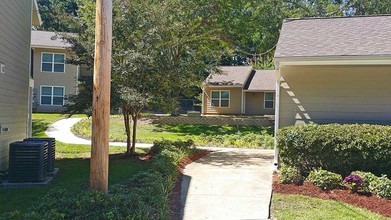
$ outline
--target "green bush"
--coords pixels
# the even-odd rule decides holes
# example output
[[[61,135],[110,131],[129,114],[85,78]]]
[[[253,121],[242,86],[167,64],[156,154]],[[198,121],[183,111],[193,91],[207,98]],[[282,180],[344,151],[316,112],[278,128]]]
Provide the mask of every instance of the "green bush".
[[[387,199],[391,199],[391,180],[386,177],[387,176],[383,176],[379,178],[379,182],[377,186],[376,184],[376,192],[378,197]]]
[[[298,185],[303,183],[304,179],[305,179],[297,169],[293,167],[283,166],[282,166],[280,170],[280,182],[284,184],[296,184]]]
[[[341,175],[328,171],[321,169],[317,169],[319,170],[314,170],[310,172],[309,176],[307,177],[307,181],[313,182],[314,184],[315,185],[323,189],[329,190],[338,188],[342,182],[343,180]]]
[[[132,177],[127,185],[115,185],[110,188],[107,194],[91,191],[85,191],[77,193],[64,190],[57,190],[49,193],[43,198],[38,201],[28,212],[24,213],[16,211],[0,215],[0,219],[59,219],[170,219],[170,210],[169,195],[174,186],[178,172],[177,165],[183,157],[196,152],[198,150],[191,148],[193,141],[181,141],[177,142],[163,141],[155,143],[151,150],[154,152],[155,156],[152,161],[152,169],[142,172]]]
[[[371,192],[376,193],[376,188],[379,183],[379,177],[378,177],[372,173],[368,172],[359,171],[355,171],[351,173],[353,173],[358,175],[364,179],[364,183],[362,184],[362,188],[364,191],[365,192]]]
[[[369,125],[348,125],[330,124],[324,125],[308,124],[310,125],[295,126],[284,128],[279,131],[277,135],[277,141],[281,160],[284,164],[298,168],[302,173],[307,174],[313,169],[321,168],[347,176],[354,170],[364,170],[369,171],[377,175],[384,174],[391,175],[391,144],[391,126]]]

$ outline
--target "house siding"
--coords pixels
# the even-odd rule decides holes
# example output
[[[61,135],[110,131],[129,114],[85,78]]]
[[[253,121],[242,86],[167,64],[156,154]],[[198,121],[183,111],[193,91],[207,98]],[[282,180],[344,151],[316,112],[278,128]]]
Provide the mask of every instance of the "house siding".
[[[63,106],[59,106],[41,105],[41,92],[40,90],[41,86],[58,86],[65,87],[65,91],[64,93],[66,97],[70,95],[76,94],[78,85],[77,66],[69,64],[65,64],[65,73],[45,72],[41,72],[41,57],[43,52],[54,53],[65,53],[68,58],[70,53],[70,51],[63,49],[54,49],[34,48],[34,62],[33,66],[34,76],[34,101],[33,108],[35,112],[62,112],[65,110]]]
[[[245,114],[248,115],[274,115],[275,110],[274,109],[265,109],[264,106],[264,92],[246,92],[245,95]],[[274,96],[275,98],[275,94],[273,91]]]
[[[28,120],[28,101],[29,79],[30,51],[32,1],[28,0],[8,1],[0,0],[1,7],[0,8],[0,63],[5,65],[5,73],[0,75],[0,124],[4,127],[10,130],[5,132],[0,132],[0,170],[8,169],[9,143],[22,139],[27,136]]]
[[[240,87],[204,87],[204,91],[203,110],[203,114],[208,115],[236,115],[241,114],[242,92],[242,88]],[[213,90],[226,90],[230,91],[230,102],[229,107],[213,107],[211,104],[211,91]]]
[[[280,107],[280,127],[309,123],[360,123],[383,124],[391,125],[391,66],[387,65],[367,66],[368,65],[354,66],[340,66],[290,66],[281,68]]]

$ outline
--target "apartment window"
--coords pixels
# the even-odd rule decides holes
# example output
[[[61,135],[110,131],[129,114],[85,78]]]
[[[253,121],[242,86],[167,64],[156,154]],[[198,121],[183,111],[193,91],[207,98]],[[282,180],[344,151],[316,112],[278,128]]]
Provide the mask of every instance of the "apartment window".
[[[44,72],[55,72],[64,73],[65,71],[65,54],[59,53],[42,53],[41,60],[41,71]]]
[[[41,86],[41,105],[46,105],[63,106],[64,104],[64,92],[65,88],[62,86]]]
[[[230,96],[230,92],[228,91],[211,91],[211,103],[213,107],[229,107]]]
[[[264,94],[264,108],[267,109],[273,109],[274,107],[274,93],[266,92]]]

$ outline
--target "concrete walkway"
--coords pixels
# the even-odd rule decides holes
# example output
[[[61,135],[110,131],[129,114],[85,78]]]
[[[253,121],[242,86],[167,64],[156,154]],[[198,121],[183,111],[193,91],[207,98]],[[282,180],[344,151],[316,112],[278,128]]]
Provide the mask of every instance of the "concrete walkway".
[[[81,118],[66,118],[68,119],[63,119],[56,122],[51,125],[45,132],[48,137],[55,138],[59,141],[65,143],[72,144],[76,144],[91,145],[91,140],[84,139],[79,137],[75,136],[71,131],[72,126],[81,120],[83,119]],[[110,142],[109,145],[112,146],[126,146],[126,143],[120,142]],[[153,146],[151,145],[153,144],[137,143],[136,143],[136,147],[144,148]]]
[[[211,219],[215,220],[220,219],[268,219],[270,202],[272,190],[273,156],[273,150],[229,149],[219,149],[191,164],[186,167],[182,184],[182,216],[184,220],[198,219]]]

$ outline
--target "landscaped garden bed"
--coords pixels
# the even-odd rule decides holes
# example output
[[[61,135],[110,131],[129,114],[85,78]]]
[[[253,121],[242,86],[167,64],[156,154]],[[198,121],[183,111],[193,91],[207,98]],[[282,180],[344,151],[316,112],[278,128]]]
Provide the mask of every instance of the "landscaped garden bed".
[[[315,197],[322,199],[327,199],[336,200],[373,211],[387,217],[391,217],[391,200],[382,199],[377,197],[376,195],[360,194],[356,194],[351,192],[347,187],[343,187],[338,189],[328,190],[324,190],[314,185],[312,182],[306,181],[301,185],[291,184],[281,184],[279,178],[279,177],[276,173],[273,177],[273,193],[294,194],[298,194],[310,196]]]
[[[391,157],[391,127],[375,125],[343,125],[335,124],[321,125],[312,124],[300,126],[294,126],[281,129],[276,136],[282,164],[279,173],[273,176],[273,192],[279,196],[279,202],[283,204],[283,194],[298,194],[330,200],[346,203],[372,211],[386,217],[391,217],[391,180],[386,177],[390,175]],[[300,212],[293,209],[286,211],[296,214]],[[371,218],[380,219],[373,215],[362,219]],[[352,218],[351,213],[345,218]]]

